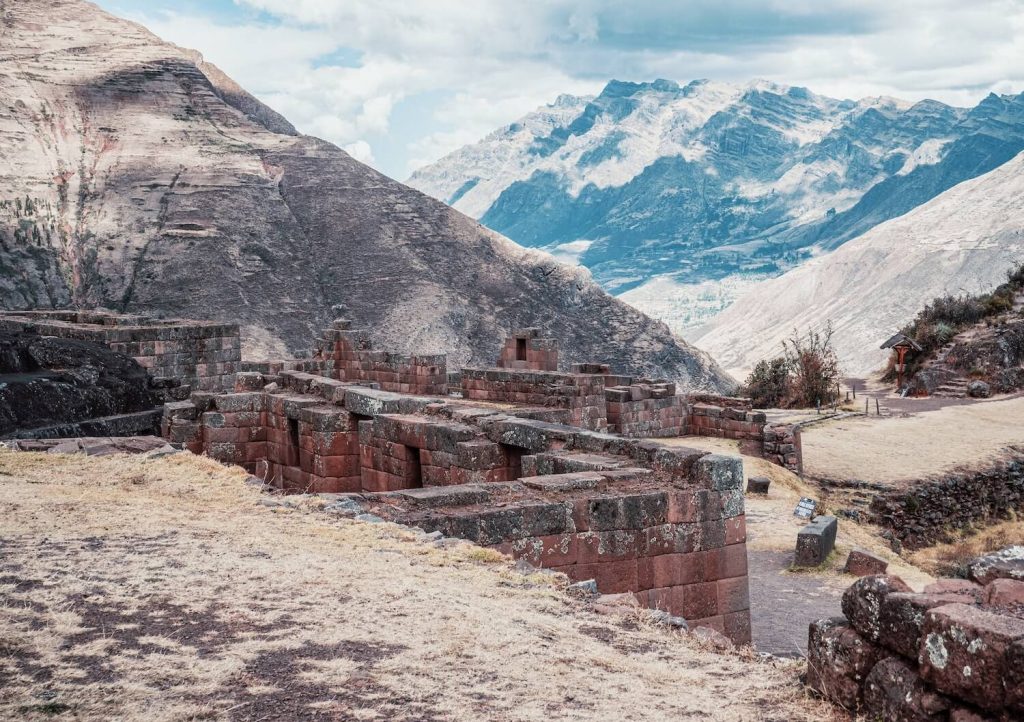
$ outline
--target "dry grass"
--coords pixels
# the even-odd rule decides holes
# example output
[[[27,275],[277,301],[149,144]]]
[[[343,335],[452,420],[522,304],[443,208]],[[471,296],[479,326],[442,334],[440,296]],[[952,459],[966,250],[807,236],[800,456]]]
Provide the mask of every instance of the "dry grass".
[[[132,720],[256,719],[521,720],[577,719],[822,720],[831,717],[830,709],[805,697],[794,665],[758,663],[750,655],[716,655],[673,633],[587,612],[559,592],[466,545],[439,549],[398,526],[338,520],[314,508],[262,507],[258,493],[242,485],[243,473],[187,454],[152,460],[0,453],[0,505],[4,510],[0,552],[0,719]]]
[[[805,469],[809,475],[824,478],[851,479],[882,483],[916,479],[951,470],[962,465],[985,464],[1009,445],[1024,443],[1024,427],[1020,422],[1024,409],[1024,396],[963,405],[950,406],[905,417],[852,417],[809,427],[802,434]]]
[[[979,530],[963,530],[957,540],[949,543],[939,544],[909,553],[908,558],[911,562],[937,576],[965,576],[967,563],[978,556],[1010,546],[1024,544],[1024,522],[1015,519],[996,524]]]

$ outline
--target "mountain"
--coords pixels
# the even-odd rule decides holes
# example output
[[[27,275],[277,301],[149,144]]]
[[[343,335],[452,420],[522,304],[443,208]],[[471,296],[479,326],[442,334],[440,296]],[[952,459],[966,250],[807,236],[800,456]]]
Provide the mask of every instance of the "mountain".
[[[682,86],[664,79],[648,83],[610,82],[597,97],[566,97],[414,173],[409,183],[471,215],[523,245],[542,248],[586,266],[606,289],[662,318],[681,331],[693,329],[725,306],[753,282],[785,271],[823,250],[831,250],[882,222],[906,212],[960,182],[998,167],[1024,148],[1024,96],[989,96],[973,109],[954,108],[932,100],[910,103],[890,98],[840,100],[765,81],[736,85],[698,80]]]
[[[759,360],[780,354],[782,341],[795,329],[823,328],[830,319],[835,330],[834,344],[846,372],[859,376],[880,368],[888,354],[877,347],[912,318],[927,303],[939,295],[987,292],[1006,280],[1006,272],[1024,261],[1024,152],[987,174],[960,184],[902,216],[883,223],[832,251],[782,275],[756,285],[693,338],[740,377]]]
[[[308,348],[316,331],[337,315],[336,307],[371,330],[379,346],[405,352],[449,352],[452,365],[493,362],[510,328],[541,325],[562,341],[565,362],[607,360],[623,371],[668,377],[694,387],[727,388],[731,382],[709,358],[674,338],[666,327],[607,295],[581,270],[557,263],[550,255],[520,247],[447,206],[364,166],[330,143],[302,134],[196,53],[164,42],[138,25],[116,18],[82,0],[0,0],[0,307],[13,308],[80,305],[242,322],[247,355],[276,354]]]

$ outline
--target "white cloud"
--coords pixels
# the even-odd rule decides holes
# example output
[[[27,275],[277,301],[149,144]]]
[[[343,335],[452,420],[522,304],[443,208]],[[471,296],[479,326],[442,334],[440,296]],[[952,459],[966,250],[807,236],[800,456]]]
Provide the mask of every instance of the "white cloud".
[[[838,97],[891,95],[912,100],[929,97],[960,105],[974,104],[990,90],[1003,93],[1024,91],[1024,3],[1019,0],[765,0],[693,0],[623,3],[612,0],[531,0],[517,4],[500,0],[234,0],[244,21],[235,25],[194,14],[159,12],[146,3],[138,18],[163,37],[198,50],[303,130],[330,140],[399,177],[565,93],[593,93],[610,78],[647,80],[662,76],[684,83],[699,76],[735,82],[762,77]],[[444,100],[409,104],[403,101],[434,97]],[[331,59],[342,50],[349,62]]]
[[[358,140],[343,147],[344,150],[357,160],[370,165],[374,164],[374,157],[370,146],[366,141]]]

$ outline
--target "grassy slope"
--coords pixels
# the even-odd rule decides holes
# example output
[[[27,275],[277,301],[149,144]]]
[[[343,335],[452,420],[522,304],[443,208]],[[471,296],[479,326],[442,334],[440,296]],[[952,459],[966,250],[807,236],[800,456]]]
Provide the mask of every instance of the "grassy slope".
[[[514,572],[507,563],[465,545],[441,549],[398,527],[336,519],[316,510],[271,508],[259,504],[259,493],[242,485],[243,473],[188,454],[146,461],[136,457],[93,457],[0,453],[0,675],[0,719],[64,719],[257,719],[522,720],[585,719],[822,720],[832,713],[806,697],[796,681],[797,667],[756,662],[750,654],[719,655],[700,648],[687,638],[630,619],[595,616],[550,585]]]

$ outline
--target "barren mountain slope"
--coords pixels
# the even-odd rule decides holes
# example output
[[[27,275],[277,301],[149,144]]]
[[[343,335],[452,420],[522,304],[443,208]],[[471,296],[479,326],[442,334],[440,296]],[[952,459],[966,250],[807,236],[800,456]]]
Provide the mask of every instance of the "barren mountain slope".
[[[362,165],[328,142],[296,134],[291,125],[197,55],[160,40],[140,26],[114,17],[81,0],[0,0],[0,306],[16,308],[76,304],[243,322],[250,348],[307,349],[314,332],[338,313],[331,308],[340,303],[354,320],[372,328],[381,346],[409,352],[450,352],[452,364],[492,361],[506,332],[516,326],[541,325],[563,341],[565,362],[608,359],[621,369],[667,376],[695,386],[719,387],[730,383],[709,358],[673,339],[667,328],[605,294],[581,272],[558,264],[545,254],[522,249],[449,208]]]
[[[836,332],[833,340],[846,372],[861,375],[879,368],[887,356],[878,346],[914,316],[927,303],[938,295],[986,292],[1005,280],[1008,269],[1024,260],[1024,153],[985,175],[960,184],[905,215],[878,226],[839,248],[775,279],[758,284],[693,338],[732,371],[742,375],[759,360],[780,353],[781,343],[794,329],[821,328],[831,319]]]

